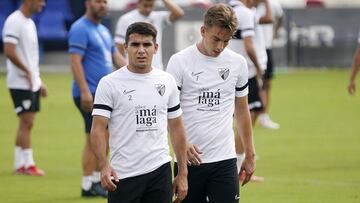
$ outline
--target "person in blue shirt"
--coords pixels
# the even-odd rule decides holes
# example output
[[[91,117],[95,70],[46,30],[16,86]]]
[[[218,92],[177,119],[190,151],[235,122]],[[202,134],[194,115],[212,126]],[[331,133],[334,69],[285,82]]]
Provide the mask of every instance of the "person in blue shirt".
[[[126,62],[116,49],[109,30],[101,24],[101,20],[107,15],[108,7],[106,0],[85,0],[86,10],[85,15],[76,21],[71,27],[68,40],[71,63],[71,67],[74,79],[72,86],[72,94],[75,104],[79,110],[84,120],[85,126],[86,140],[83,152],[82,163],[83,174],[81,196],[84,197],[94,197],[98,196],[107,197],[107,192],[101,187],[100,180],[100,174],[95,156],[90,147],[90,133],[92,122],[91,112],[93,104],[93,100],[96,89],[99,82],[102,77],[112,72],[113,65],[117,68],[124,66]]]

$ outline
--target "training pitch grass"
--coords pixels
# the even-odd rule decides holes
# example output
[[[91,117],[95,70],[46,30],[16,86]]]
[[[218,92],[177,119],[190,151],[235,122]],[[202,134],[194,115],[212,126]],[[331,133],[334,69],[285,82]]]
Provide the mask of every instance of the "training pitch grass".
[[[273,120],[281,124],[280,130],[274,131],[255,127],[254,134],[257,153],[260,158],[257,162],[257,168],[256,175],[265,177],[265,183],[250,183],[241,189],[241,202],[252,203],[320,203],[353,203],[360,202],[360,85],[359,81],[357,96],[351,97],[346,92],[349,71],[339,70],[304,70],[292,69],[277,75],[272,86],[271,115]],[[14,138],[18,120],[14,113],[8,91],[5,87],[5,74],[0,75],[0,203],[61,203],[65,202],[74,203],[95,203],[106,202],[105,199],[97,198],[89,200],[80,198],[80,189],[81,169],[80,162],[84,138],[81,118],[73,103],[70,90],[71,82],[71,74],[44,74],[43,79],[49,88],[49,97],[42,101],[42,112],[37,116],[33,133],[33,143],[35,158],[38,165],[46,171],[46,176],[40,177],[16,176],[12,174],[13,165]]]

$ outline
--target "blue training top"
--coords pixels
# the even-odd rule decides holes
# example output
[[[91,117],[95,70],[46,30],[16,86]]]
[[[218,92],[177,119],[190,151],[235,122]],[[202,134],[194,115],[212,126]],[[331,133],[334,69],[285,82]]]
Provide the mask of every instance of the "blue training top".
[[[78,54],[83,57],[82,62],[84,74],[91,93],[94,94],[96,90],[98,84],[101,78],[106,75],[112,72],[112,55],[116,50],[112,37],[109,30],[103,25],[94,23],[85,17],[82,17],[75,22],[71,27],[69,34],[68,44],[69,48],[68,52]],[[80,97],[80,90],[78,84],[73,79],[72,92],[73,97]]]

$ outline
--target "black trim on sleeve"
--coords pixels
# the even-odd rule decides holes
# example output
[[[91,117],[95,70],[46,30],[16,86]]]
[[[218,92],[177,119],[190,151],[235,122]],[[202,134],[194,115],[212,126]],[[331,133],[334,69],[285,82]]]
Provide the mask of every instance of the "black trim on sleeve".
[[[239,40],[243,39],[242,35],[242,31],[243,32],[251,30],[255,30],[252,28],[247,28],[245,29],[244,29],[240,30],[242,29],[237,29],[232,38],[235,39],[241,39]]]
[[[179,109],[180,109],[180,104],[177,105],[173,107],[168,109],[168,112],[173,112]]]
[[[183,89],[181,87],[177,86],[178,90],[181,91]]]
[[[236,91],[242,91],[248,87],[248,83],[245,84],[245,85],[239,88],[240,87],[236,87]]]
[[[19,37],[18,37],[14,35],[8,34],[4,36],[7,37],[13,38],[17,40],[19,40]]]
[[[100,104],[94,104],[93,109],[98,109],[107,110],[111,112],[114,110],[110,107],[106,105]]]

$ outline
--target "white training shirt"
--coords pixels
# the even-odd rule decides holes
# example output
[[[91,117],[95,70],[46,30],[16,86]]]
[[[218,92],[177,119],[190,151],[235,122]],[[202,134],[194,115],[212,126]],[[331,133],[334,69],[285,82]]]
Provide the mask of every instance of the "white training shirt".
[[[25,16],[23,14],[19,9],[10,15],[6,20],[4,24],[3,33],[3,43],[11,43],[16,45],[16,53],[22,63],[31,71],[32,77],[32,91],[38,91],[41,86],[41,82],[39,70],[39,54],[38,41],[36,27],[32,19]],[[29,85],[27,81],[24,77],[24,72],[16,66],[8,58],[6,62],[7,68],[7,84],[8,88],[13,89],[20,89],[29,90]]]
[[[245,97],[248,93],[248,73],[246,61],[243,57],[226,48],[223,51],[218,57],[209,57],[202,54],[198,49],[196,45],[193,45],[173,55],[168,62],[167,71],[174,76],[179,89],[181,89],[180,94],[180,102],[183,112],[183,119],[187,136],[189,142],[197,145],[202,153],[202,159],[203,163],[208,163],[220,161],[236,157],[233,128],[233,118],[235,97]]]
[[[235,12],[239,24],[234,39],[230,40],[229,46],[228,47],[232,50],[241,55],[244,56],[247,62],[249,70],[248,73],[248,77],[252,78],[256,76],[256,70],[255,66],[246,52],[245,46],[243,40],[246,37],[252,37],[253,43],[258,60],[262,69],[264,70],[266,69],[267,59],[266,50],[264,44],[262,33],[259,29],[258,22],[259,19],[255,16],[256,11],[248,8],[241,2],[236,0],[235,0],[228,2],[233,8]]]
[[[179,117],[182,113],[179,103],[179,93],[174,78],[169,74],[155,68],[150,72],[145,74],[138,74],[130,72],[126,66],[102,78],[99,83],[95,96],[94,105],[92,116],[103,116],[109,118],[108,126],[110,135],[109,141],[110,147],[110,164],[116,171],[120,179],[142,175],[153,171],[171,160],[168,144],[167,133],[167,119],[171,119]]]
[[[125,43],[126,30],[130,24],[137,22],[146,22],[152,24],[156,28],[157,32],[157,36],[156,40],[159,46],[157,52],[154,56],[152,65],[162,70],[164,70],[162,59],[162,36],[163,30],[166,25],[171,24],[170,17],[170,12],[166,11],[152,11],[149,16],[145,16],[140,13],[137,8],[120,17],[116,25],[114,41],[117,43],[121,44]]]
[[[262,29],[263,29],[263,33],[265,44],[266,49],[270,49],[272,48],[272,44],[274,31],[274,24],[276,20],[277,19],[282,17],[284,13],[280,3],[279,4],[278,0],[268,0],[269,2],[270,8],[272,13],[272,17],[273,23],[269,24],[265,24],[261,25]],[[264,3],[259,4],[259,5],[257,10],[259,14],[265,15],[266,11],[266,9]]]

